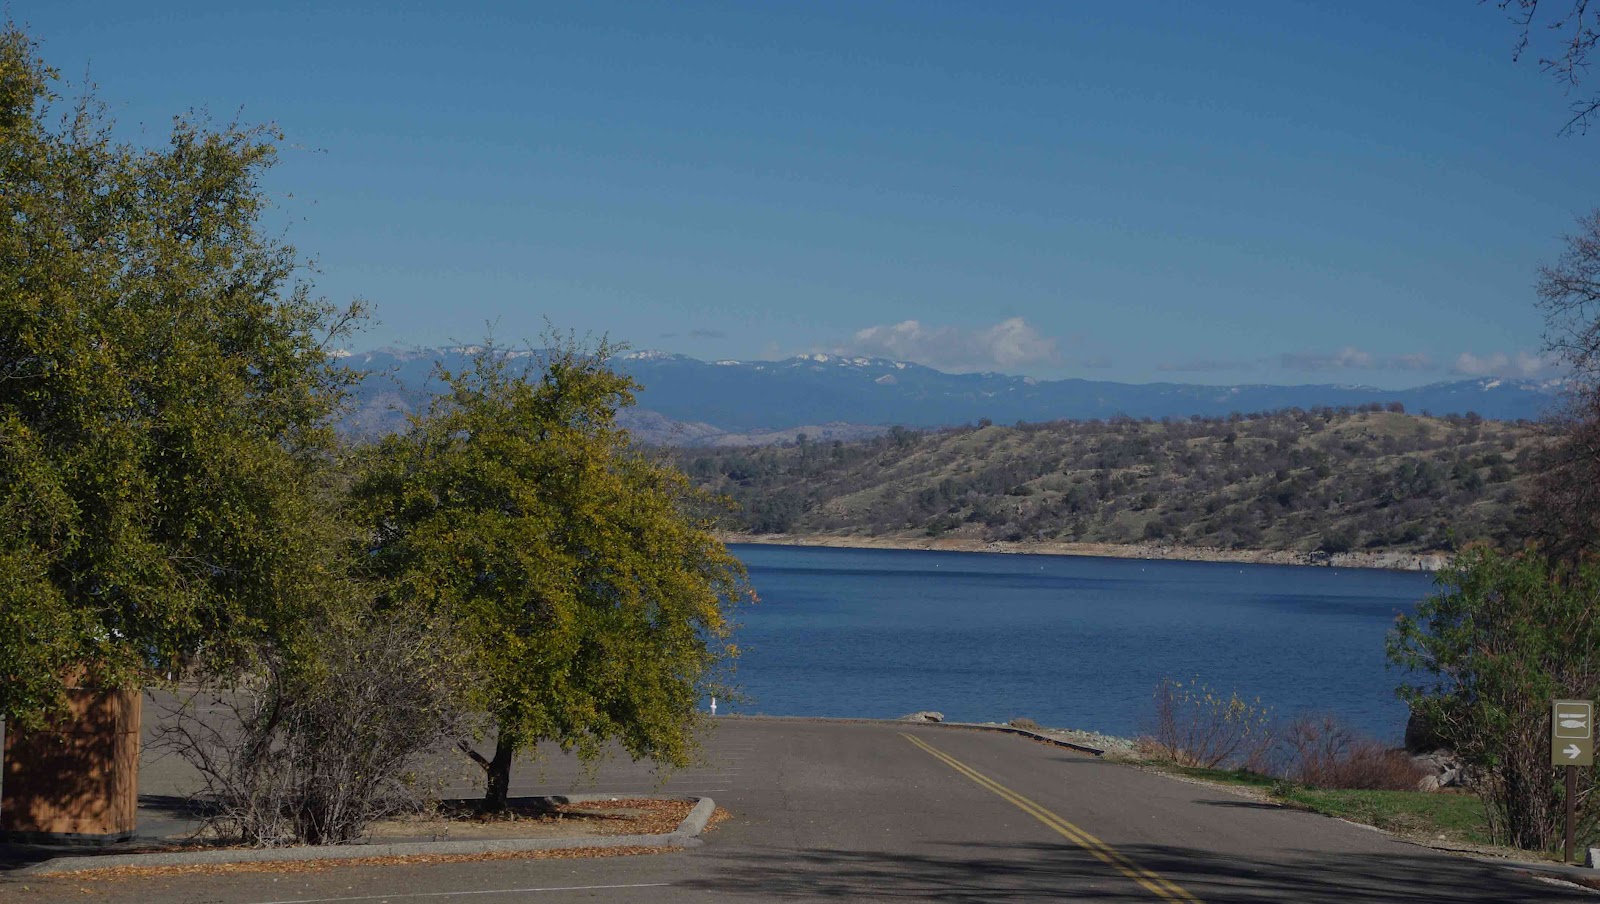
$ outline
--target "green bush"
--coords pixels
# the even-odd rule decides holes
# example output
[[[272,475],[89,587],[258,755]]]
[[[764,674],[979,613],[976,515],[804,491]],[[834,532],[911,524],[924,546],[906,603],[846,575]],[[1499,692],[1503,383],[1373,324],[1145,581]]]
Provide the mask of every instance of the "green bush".
[[[1410,671],[1411,681],[1397,690],[1431,732],[1448,743],[1476,777],[1487,806],[1492,830],[1499,840],[1525,849],[1547,850],[1560,838],[1564,814],[1564,788],[1560,771],[1550,763],[1550,701],[1557,698],[1593,699],[1600,694],[1600,565],[1562,566],[1532,551],[1510,554],[1477,547],[1460,554],[1437,578],[1437,591],[1419,605],[1415,615],[1399,619],[1387,642],[1390,661]],[[1594,771],[1580,770],[1578,806],[1584,835],[1592,834],[1600,808],[1593,802]]]

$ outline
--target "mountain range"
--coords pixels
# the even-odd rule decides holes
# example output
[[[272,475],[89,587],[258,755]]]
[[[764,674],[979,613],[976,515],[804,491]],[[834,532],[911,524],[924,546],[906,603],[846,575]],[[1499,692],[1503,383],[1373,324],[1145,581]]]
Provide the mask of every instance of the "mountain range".
[[[1397,391],[1350,384],[1266,385],[1137,384],[1077,379],[1045,380],[994,373],[948,373],[917,364],[886,359],[812,354],[774,361],[703,360],[660,351],[634,351],[617,358],[616,365],[643,385],[638,407],[626,413],[624,424],[646,443],[684,445],[753,445],[790,441],[803,432],[812,440],[851,439],[883,433],[892,425],[927,429],[988,420],[999,423],[1084,420],[1117,416],[1160,419],[1280,410],[1399,403],[1408,411],[1438,415],[1474,413],[1495,420],[1535,420],[1555,408],[1561,399],[1564,381],[1487,378],[1442,382]],[[382,349],[348,355],[345,363],[369,373],[355,391],[355,406],[343,423],[348,434],[366,438],[401,428],[405,411],[415,409],[437,386],[429,379],[436,365],[461,370],[476,350],[472,347]]]

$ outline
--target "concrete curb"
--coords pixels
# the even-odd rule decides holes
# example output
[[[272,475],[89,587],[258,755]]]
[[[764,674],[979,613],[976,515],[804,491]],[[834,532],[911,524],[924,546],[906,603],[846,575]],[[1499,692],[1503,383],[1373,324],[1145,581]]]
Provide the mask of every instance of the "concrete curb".
[[[586,848],[642,847],[647,848],[691,847],[703,843],[699,838],[717,807],[710,797],[662,799],[694,799],[696,804],[673,832],[653,835],[627,835],[550,839],[494,839],[385,843],[250,849],[226,849],[57,857],[14,871],[13,876],[49,875],[132,866],[175,866],[241,863],[317,861],[392,857],[538,851]],[[571,804],[619,799],[616,794],[574,794],[549,796],[552,803]]]
[[[1004,725],[994,725],[979,723],[955,723],[951,722],[925,723],[907,722],[906,724],[944,725],[949,727],[999,732],[1018,735],[1056,746],[1099,757],[1105,755],[1105,750],[1052,737],[1035,731]]]
[[[1483,856],[1472,856],[1468,858],[1477,862],[1513,871],[1539,874],[1553,877],[1594,880],[1598,878],[1595,869],[1585,866],[1544,861],[1522,861]]]

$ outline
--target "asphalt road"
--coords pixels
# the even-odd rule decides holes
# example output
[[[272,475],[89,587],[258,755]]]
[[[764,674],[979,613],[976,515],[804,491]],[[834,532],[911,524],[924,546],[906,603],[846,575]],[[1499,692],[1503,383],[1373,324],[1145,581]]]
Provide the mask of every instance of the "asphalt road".
[[[936,726],[732,719],[720,721],[707,745],[708,764],[658,783],[648,770],[626,762],[607,764],[591,782],[577,765],[563,758],[517,767],[514,795],[579,790],[708,794],[735,816],[707,835],[703,846],[674,853],[593,860],[518,860],[116,880],[0,878],[0,901],[274,904],[509,904],[515,902],[863,901],[912,900],[971,902],[1066,900],[1098,902],[1487,902],[1595,900],[1586,893],[1513,875],[1501,869],[1442,854],[1335,820],[1260,804],[1225,792],[1112,764],[1019,737]],[[170,765],[152,771],[156,777],[172,774]]]

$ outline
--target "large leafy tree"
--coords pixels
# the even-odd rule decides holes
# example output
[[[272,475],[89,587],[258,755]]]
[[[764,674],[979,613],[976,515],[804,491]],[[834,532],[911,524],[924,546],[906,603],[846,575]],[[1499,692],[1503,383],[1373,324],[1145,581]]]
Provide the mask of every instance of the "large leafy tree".
[[[114,687],[189,668],[199,655],[221,664],[264,637],[289,631],[334,572],[324,554],[330,534],[321,489],[331,418],[348,377],[323,345],[343,317],[297,282],[294,249],[262,233],[262,174],[273,163],[277,137],[271,130],[177,120],[165,145],[145,148],[113,139],[110,123],[91,99],[62,108],[52,89],[56,79],[24,32],[9,23],[0,28],[0,716],[33,725],[59,701],[63,680],[78,678]]]
[[[712,535],[710,501],[679,472],[635,449],[615,420],[617,409],[632,403],[635,384],[609,367],[613,347],[584,348],[568,338],[535,358],[484,349],[465,372],[440,374],[445,390],[405,434],[391,437],[375,450],[354,492],[371,524],[372,542],[365,555],[390,589],[389,604],[447,613],[473,647],[496,734],[485,803],[491,809],[505,806],[514,756],[547,741],[591,758],[614,740],[631,756],[677,766],[692,761],[697,699],[731,653],[729,607],[750,593],[741,566]]]

